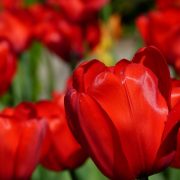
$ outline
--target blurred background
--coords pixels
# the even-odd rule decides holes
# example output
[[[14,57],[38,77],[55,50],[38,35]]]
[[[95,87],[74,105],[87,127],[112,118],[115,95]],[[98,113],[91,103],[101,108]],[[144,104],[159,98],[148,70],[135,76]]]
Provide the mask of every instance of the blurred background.
[[[131,60],[135,52],[141,47],[148,45],[155,45],[160,49],[166,58],[172,73],[172,77],[179,77],[178,72],[180,65],[180,27],[179,2],[173,1],[168,2],[161,0],[104,0],[98,1],[94,0],[90,1],[86,0],[68,0],[64,1],[60,0],[0,0],[0,55],[3,59],[3,53],[9,53],[16,61],[16,70],[11,77],[7,86],[1,93],[0,104],[1,109],[7,106],[13,106],[23,101],[30,101],[35,102],[41,99],[50,99],[53,91],[64,91],[68,77],[70,76],[74,68],[82,61],[86,60],[97,59],[110,66],[114,64],[119,60],[123,58]],[[74,170],[79,180],[107,180],[96,167],[91,160],[87,160],[82,166]],[[54,172],[39,166],[33,174],[32,180],[71,180],[69,171]],[[163,172],[150,177],[150,180],[180,180],[180,174],[179,170],[169,168]],[[173,50],[169,53],[169,45]],[[176,41],[176,45],[171,45]],[[0,78],[0,82],[5,83]]]

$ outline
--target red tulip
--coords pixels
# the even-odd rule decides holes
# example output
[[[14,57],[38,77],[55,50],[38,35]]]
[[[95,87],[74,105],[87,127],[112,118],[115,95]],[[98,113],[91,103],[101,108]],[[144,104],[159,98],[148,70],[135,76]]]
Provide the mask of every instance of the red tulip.
[[[175,156],[176,143],[176,139],[179,126],[179,115],[180,105],[170,111],[170,100],[171,82],[168,67],[159,51],[152,47],[140,49],[136,54],[131,62],[126,60],[119,61],[114,67],[107,67],[102,63],[96,60],[84,63],[78,66],[73,73],[72,82],[72,86],[68,90],[65,97],[65,107],[70,127],[75,137],[104,174],[112,179],[117,179],[130,180],[150,175],[163,169],[169,165]]]
[[[30,8],[30,11],[32,15],[33,19],[35,19],[34,30],[34,37],[38,40],[39,40],[53,52],[60,56],[60,57],[66,61],[69,61],[74,58],[74,59],[78,58],[79,60],[82,55],[84,48],[83,50],[82,32],[81,28],[76,24],[71,23],[66,20],[61,14],[55,11],[51,8],[47,6],[45,6],[35,5]]]
[[[176,68],[179,73],[180,71],[180,11],[177,9],[166,9],[168,10],[151,12],[146,16],[140,16],[137,20],[137,26],[141,34],[144,41],[147,45],[153,45],[159,48],[165,56],[167,60],[168,63],[172,65]]]
[[[108,3],[109,0],[47,0],[49,4],[58,5],[63,12],[69,19],[70,20],[78,22],[81,21],[85,21],[89,19],[101,9],[104,5]]]
[[[52,101],[41,101],[36,104],[37,109],[39,116],[44,117],[46,118],[49,126],[49,139],[45,140],[50,141],[49,146],[49,150],[45,157],[42,159],[42,163],[46,168],[57,171],[65,169],[72,169],[79,166],[85,161],[86,157],[86,156],[81,147],[74,138],[68,127],[65,114],[64,107],[64,94],[61,94],[57,95],[56,93],[55,99]]]
[[[20,53],[28,46],[31,39],[31,30],[30,28],[26,23],[22,22],[21,18],[20,18],[10,11],[4,11],[0,12],[0,39],[4,39],[10,42],[13,49],[16,53]]]
[[[14,54],[7,41],[1,41],[0,44],[0,75],[1,73],[0,80],[0,95],[4,94],[6,92],[10,85],[15,74],[16,70],[16,64],[17,62]]]
[[[0,162],[1,160],[0,167],[0,179],[7,180],[15,180],[20,179],[25,180],[29,179],[32,173],[39,161],[41,147],[44,137],[46,130],[46,120],[38,118],[36,112],[35,108],[32,104],[28,103],[23,103],[12,109],[6,109],[0,113]]]
[[[90,50],[93,49],[99,44],[101,36],[101,32],[99,24],[97,20],[92,20],[94,21],[91,21],[87,23],[86,24],[84,29],[85,31],[85,41],[87,46]]]
[[[157,7],[160,9],[177,8],[180,8],[180,0],[156,0]]]
[[[18,8],[22,6],[23,5],[23,1],[21,0],[1,0],[0,3],[0,8]]]

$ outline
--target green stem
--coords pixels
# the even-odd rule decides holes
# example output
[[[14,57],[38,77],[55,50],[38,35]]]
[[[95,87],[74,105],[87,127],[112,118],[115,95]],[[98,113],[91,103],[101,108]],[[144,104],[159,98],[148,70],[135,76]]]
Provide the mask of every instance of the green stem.
[[[40,88],[38,76],[38,67],[40,63],[39,59],[40,59],[42,52],[42,48],[41,44],[37,43],[39,42],[34,42],[30,50],[29,51],[29,71],[30,69],[29,73],[31,80],[32,91],[31,94],[31,100],[33,101],[37,101],[39,96],[39,88]]]
[[[77,175],[74,170],[70,170],[69,173],[72,180],[79,180],[78,176]]]
[[[52,65],[52,60],[50,56],[49,52],[46,51],[46,58],[48,59],[46,59],[48,70],[48,84],[49,82],[48,87],[48,95],[51,97],[53,91],[55,86],[54,79],[54,71]]]

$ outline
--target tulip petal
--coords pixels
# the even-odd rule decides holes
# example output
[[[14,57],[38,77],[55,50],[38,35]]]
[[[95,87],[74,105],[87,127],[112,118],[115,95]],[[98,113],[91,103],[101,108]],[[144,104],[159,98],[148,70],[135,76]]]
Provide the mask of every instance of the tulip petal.
[[[180,168],[180,140],[179,142],[180,136],[180,130],[178,130],[177,140],[176,144],[177,143],[176,151],[175,156],[173,159],[172,163],[171,164],[172,167],[176,168]],[[172,155],[173,157],[173,154]]]
[[[1,57],[0,66],[0,73],[3,74],[0,78],[0,85],[1,83],[0,91],[0,95],[1,95],[6,92],[10,85],[15,74],[16,70],[17,60],[15,56],[15,55],[10,47],[9,43],[1,40],[0,45],[0,59]]]
[[[143,38],[144,39],[148,39],[148,25],[149,25],[147,16],[141,15],[143,16],[138,17],[136,20],[136,25],[138,29],[139,30],[141,35]]]
[[[152,46],[148,46],[150,47],[141,48],[135,55],[132,60],[132,62],[137,63],[141,63],[148,68],[155,74],[158,79],[158,86],[162,94],[168,103],[168,104],[170,108],[170,102],[171,84],[170,73],[168,67],[168,66],[164,58],[158,49]]]
[[[1,138],[0,145],[0,179],[13,179],[14,173],[14,161],[15,163],[17,149],[19,142],[20,137],[22,133],[21,129],[12,122],[12,120],[10,123],[9,119],[5,119],[5,117],[1,118],[0,119],[0,140]]]
[[[121,83],[119,80],[114,74],[106,72],[99,74],[95,79],[91,89],[89,88],[88,94],[96,99],[96,100],[108,115],[111,119],[117,130],[118,131],[121,142],[116,142],[122,144],[123,151],[128,159],[130,165],[132,170],[135,175],[141,175],[143,171],[147,173],[150,169],[154,161],[156,153],[160,145],[162,135],[164,127],[164,123],[166,120],[168,111],[166,103],[164,99],[160,93],[158,89],[157,80],[153,73],[146,68],[142,65],[136,64],[131,64],[126,67],[124,74],[121,74]],[[154,133],[154,129],[156,129],[156,133]]]
[[[121,77],[121,74],[125,72],[124,71],[126,68],[131,62],[125,59],[120,60],[118,63],[117,62],[113,69],[113,73],[117,75],[119,77]]]
[[[154,168],[158,171],[162,169],[171,163],[175,155],[176,147],[180,148],[179,147],[179,142],[178,142],[177,141],[178,133],[180,125],[180,103],[178,103],[172,110],[169,115],[168,118],[168,119],[165,125],[164,133],[162,138],[162,142],[158,152]],[[174,162],[173,165],[173,166],[177,167],[178,164],[176,164],[177,159],[176,158],[179,157],[179,153],[177,148],[177,155]],[[178,146],[177,147],[177,142],[178,144]],[[178,160],[179,162],[179,159]]]
[[[14,170],[15,168],[15,177],[19,177],[19,179],[26,177],[30,177],[32,173],[39,161],[40,155],[41,146],[46,133],[46,129],[47,125],[45,120],[42,119],[42,120],[37,121],[37,119],[33,120],[32,118],[26,125],[22,127],[22,132],[19,144],[18,145],[15,164]]]
[[[81,93],[77,99],[77,108],[79,124],[83,135],[81,137],[81,141],[83,145],[88,151],[90,155],[99,167],[107,176],[112,177],[117,176],[117,172],[119,177],[123,179],[132,179],[132,175],[130,171],[128,163],[125,156],[124,157],[124,152],[122,152],[122,148],[119,148],[120,144],[117,144],[118,135],[116,132],[116,130],[108,116],[101,108],[92,98],[87,95]],[[121,162],[118,167],[118,168],[114,165],[116,165],[117,158]],[[126,171],[128,171],[128,175],[127,173]]]
[[[49,141],[51,142],[49,151],[48,152],[44,159],[42,160],[42,164],[46,167],[50,169],[55,170],[72,169],[83,163],[86,158],[83,151],[81,147],[75,139],[72,134],[68,126],[65,114],[64,105],[64,104],[59,105],[50,101],[41,101],[36,104],[36,105],[38,112],[38,114],[42,117],[46,117],[50,130],[49,135]],[[64,99],[64,95],[62,95],[62,99]]]
[[[90,60],[92,61],[82,63],[74,72],[73,75],[73,87],[79,91],[86,91],[92,82],[95,76],[106,69],[106,66],[102,63],[100,61],[94,60]]]
[[[77,99],[76,101],[78,95],[77,91],[73,89],[69,89],[66,94],[64,100],[65,109],[66,115],[68,122],[69,127],[74,136],[78,141],[79,143],[81,140],[81,131],[78,123],[78,119],[76,111],[77,101],[76,103]],[[76,130],[78,129],[79,131]]]
[[[173,108],[180,100],[180,81],[178,80],[172,80],[172,84],[171,99],[171,107]]]

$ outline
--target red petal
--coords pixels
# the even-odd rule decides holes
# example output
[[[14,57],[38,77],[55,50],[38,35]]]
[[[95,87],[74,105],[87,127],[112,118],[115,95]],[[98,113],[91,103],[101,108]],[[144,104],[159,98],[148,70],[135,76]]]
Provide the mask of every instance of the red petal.
[[[19,143],[17,148],[15,164],[15,177],[18,177],[19,179],[23,178],[27,178],[30,177],[33,171],[39,162],[41,147],[42,143],[46,133],[46,129],[47,125],[45,121],[43,120],[39,120],[38,122],[36,118],[35,120],[32,119],[31,121],[27,122],[24,125]]]
[[[80,142],[81,138],[80,137],[80,132],[79,132],[80,130],[79,125],[78,123],[73,123],[76,121],[78,122],[78,119],[76,109],[77,104],[76,100],[78,95],[77,91],[73,89],[69,89],[66,94],[65,97],[64,101],[65,107],[66,116],[67,118],[69,127],[73,134],[76,139]],[[77,130],[78,129],[79,129],[79,131]]]
[[[153,73],[143,66],[135,64],[131,64],[126,67],[125,73],[121,75],[121,81],[115,76],[111,73],[102,73],[96,77],[92,86],[89,90],[88,94],[96,99],[96,100],[108,115],[111,118],[112,122],[118,131],[121,142],[116,143],[122,143],[122,147],[124,152],[125,153],[132,170],[135,175],[141,175],[141,173],[147,173],[151,169],[158,149],[160,144],[165,122],[167,117],[168,112],[166,103],[164,99],[161,95],[159,91],[157,86],[157,82],[156,78]],[[154,133],[154,129],[156,129],[156,133]]]
[[[178,130],[177,140],[177,144],[175,156],[173,159],[172,163],[171,164],[172,167],[176,168],[180,168],[180,130]],[[175,155],[173,154],[175,152],[171,153],[174,155],[171,156]],[[172,160],[172,159],[173,158],[169,159]]]
[[[173,108],[180,100],[180,80],[174,80],[172,81],[172,85],[171,100],[171,107]]]
[[[31,104],[27,103],[23,103],[13,109],[6,109],[1,113],[0,120],[0,140],[1,138],[0,147],[0,161],[4,163],[0,163],[0,179],[28,179],[31,175],[36,166],[39,161],[41,146],[44,135],[46,131],[46,123],[44,120],[35,118],[33,119],[29,119],[31,113],[33,109]],[[17,114],[17,110],[20,114],[24,115],[25,119],[17,119],[15,118],[21,116],[13,116],[15,111]]]
[[[168,104],[170,108],[170,102],[171,84],[170,73],[168,67],[168,66],[164,58],[160,52],[159,50],[152,46],[147,47],[143,48],[142,48],[137,52],[132,60],[132,62],[137,63],[141,63],[148,68],[157,76],[158,80],[158,86],[162,94],[168,103]]]
[[[14,117],[19,120],[26,120],[24,121],[35,118],[37,117],[37,113],[35,107],[36,106],[32,103],[28,102],[25,102],[21,103],[17,106],[14,109]]]
[[[15,74],[16,70],[17,60],[14,54],[12,49],[10,47],[9,43],[6,41],[2,41],[1,39],[0,46],[0,60],[1,58],[0,65],[0,73],[4,75],[0,77],[0,85],[1,83],[0,91],[0,95],[1,95],[6,92],[10,85]]]
[[[140,33],[144,40],[147,41],[148,33],[149,33],[148,30],[148,24],[149,26],[148,18],[145,16],[141,16],[137,18],[136,23],[137,26],[139,31],[140,31]]]
[[[70,169],[74,168],[83,163],[86,158],[86,157],[81,147],[75,139],[72,134],[68,126],[65,114],[64,108],[64,104],[59,105],[55,103],[48,101],[42,101],[38,103],[37,104],[38,112],[41,116],[42,117],[46,117],[47,119],[50,130],[49,137],[50,142],[51,142],[49,151],[45,157],[42,161],[43,165],[48,168],[54,170]],[[61,97],[64,99],[64,96]]]
[[[116,64],[113,68],[113,73],[117,75],[119,77],[121,77],[122,73],[124,73],[124,71],[126,68],[131,62],[125,59],[123,59],[118,62]]]
[[[117,176],[123,179],[132,179],[132,175],[129,169],[128,163],[125,156],[123,151],[122,153],[122,148],[120,148],[121,145],[117,143],[119,138],[116,130],[114,126],[108,116],[94,100],[87,95],[81,94],[77,100],[78,104],[77,105],[78,119],[80,127],[82,132],[81,137],[81,141],[84,148],[88,151],[90,155],[101,170],[108,176],[112,178]],[[116,164],[120,161],[121,163]],[[76,123],[78,122],[73,122]]]
[[[86,91],[91,84],[94,79],[95,76],[106,69],[106,66],[102,63],[99,61],[95,60],[91,60],[91,61],[83,63],[79,66],[78,67],[74,72],[73,77],[73,87],[79,91]]]
[[[169,165],[173,159],[173,158],[175,154],[177,143],[177,135],[179,130],[180,124],[180,103],[174,107],[170,113],[167,121],[165,125],[164,133],[162,138],[162,142],[157,155],[156,160],[155,166],[156,170],[160,170]],[[179,148],[177,150],[177,158],[179,155],[179,151],[178,153]],[[176,166],[175,162],[172,166]],[[178,147],[179,147],[179,143],[178,142]],[[175,161],[177,160],[176,158]],[[178,160],[179,162],[179,159]]]
[[[4,118],[0,118],[0,140],[1,138],[0,145],[0,179],[13,179],[14,177],[14,172],[15,164],[17,149],[19,142],[20,137],[22,132],[20,128],[18,126],[14,125],[14,123],[8,119],[6,119],[3,117]]]

